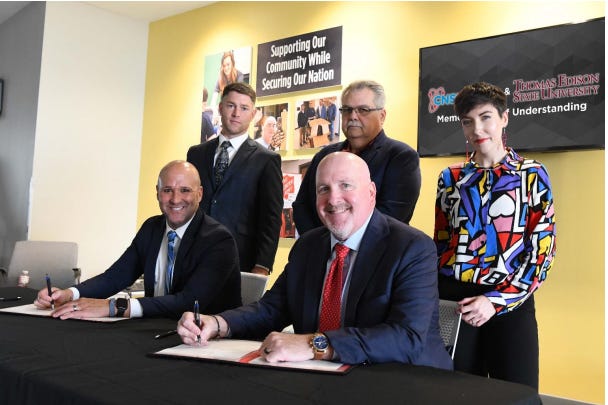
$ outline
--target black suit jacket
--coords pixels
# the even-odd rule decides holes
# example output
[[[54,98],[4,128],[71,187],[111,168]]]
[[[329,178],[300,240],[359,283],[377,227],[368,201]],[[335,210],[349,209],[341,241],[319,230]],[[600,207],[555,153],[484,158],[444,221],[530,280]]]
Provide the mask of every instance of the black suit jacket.
[[[119,259],[105,272],[76,286],[82,297],[105,298],[119,292],[132,284],[139,276],[144,275],[145,297],[139,299],[143,309],[143,316],[168,316],[178,318],[186,311],[192,311],[194,300],[199,300],[201,312],[212,313],[239,306],[241,302],[240,287],[240,275],[235,242],[226,228],[211,218],[198,211],[188,227],[180,244],[175,261],[173,279],[170,295],[154,297],[155,269],[158,254],[166,227],[166,220],[163,215],[151,217],[144,222],[131,244]]]
[[[326,333],[341,362],[352,364],[365,363],[399,362],[452,369],[452,362],[445,348],[439,332],[436,248],[432,239],[420,231],[402,223],[375,210],[363,237],[353,266],[345,311],[344,327]],[[327,264],[330,257],[330,232],[322,226],[302,235],[291,250],[288,264],[273,286],[258,302],[221,313],[230,327],[233,337],[261,339],[272,331],[281,331],[286,325],[293,324],[295,333],[312,333],[318,330],[319,306]]]
[[[371,178],[377,187],[376,208],[382,212],[407,224],[411,220],[420,191],[421,183],[421,175],[419,165],[419,157],[416,151],[406,144],[388,137],[382,130],[370,146],[359,154],[369,167]],[[344,150],[348,141],[332,144],[325,147],[315,155],[303,179],[296,200],[292,203],[294,220],[297,229],[300,234],[322,225],[316,210],[316,189],[315,184],[317,167],[322,158],[333,152]]]
[[[280,154],[269,151],[250,138],[243,143],[235,155],[224,175],[222,183],[216,188],[214,184],[214,156],[219,143],[219,137],[207,142],[190,147],[186,159],[197,167],[203,188],[203,198],[200,209],[227,227],[235,238],[238,248],[241,271],[250,272],[256,264],[272,269],[278,244],[283,204],[283,191]]]

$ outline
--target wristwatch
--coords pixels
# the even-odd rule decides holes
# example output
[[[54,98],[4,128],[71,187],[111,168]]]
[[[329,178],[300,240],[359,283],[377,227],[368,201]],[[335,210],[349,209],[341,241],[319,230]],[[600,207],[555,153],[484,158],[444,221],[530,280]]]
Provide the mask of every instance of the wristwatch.
[[[322,333],[315,333],[312,337],[310,342],[314,355],[314,360],[321,360],[329,348],[329,343],[328,339],[326,335]]]
[[[125,312],[128,308],[128,299],[123,298],[119,298],[115,300],[116,306],[116,317],[123,317]]]

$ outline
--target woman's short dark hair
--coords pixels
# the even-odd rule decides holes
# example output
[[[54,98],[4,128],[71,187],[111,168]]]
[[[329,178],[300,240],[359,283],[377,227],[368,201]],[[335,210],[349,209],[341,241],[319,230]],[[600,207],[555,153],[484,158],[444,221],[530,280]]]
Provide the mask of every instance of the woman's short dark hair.
[[[507,109],[507,98],[504,92],[497,86],[484,82],[479,82],[467,85],[459,91],[454,100],[454,108],[456,113],[460,118],[479,105],[490,104],[494,106],[501,116]]]

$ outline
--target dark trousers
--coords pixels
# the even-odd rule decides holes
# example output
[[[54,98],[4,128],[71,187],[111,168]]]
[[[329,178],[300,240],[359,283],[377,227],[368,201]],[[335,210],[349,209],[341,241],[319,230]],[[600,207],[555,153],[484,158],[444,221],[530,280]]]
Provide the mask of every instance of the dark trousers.
[[[539,358],[538,330],[535,315],[534,296],[530,296],[520,307],[508,313],[494,316],[481,327],[473,327],[463,321],[461,324],[454,359],[454,369],[473,374],[495,378],[528,385],[538,390]],[[474,285],[439,276],[439,284],[440,298],[449,300],[458,301],[463,298],[480,295],[492,287]]]

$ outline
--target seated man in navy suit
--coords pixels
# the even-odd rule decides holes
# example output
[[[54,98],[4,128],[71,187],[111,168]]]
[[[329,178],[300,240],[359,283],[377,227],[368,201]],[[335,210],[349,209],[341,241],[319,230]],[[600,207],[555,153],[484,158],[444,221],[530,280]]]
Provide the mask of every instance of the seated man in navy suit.
[[[119,259],[105,272],[68,289],[61,290],[54,288],[50,297],[46,289],[40,290],[34,304],[39,308],[50,308],[53,301],[55,308],[51,315],[63,319],[74,318],[116,316],[120,317],[163,316],[178,318],[184,311],[192,308],[196,299],[201,307],[210,312],[222,311],[241,305],[239,268],[237,250],[234,239],[225,227],[198,210],[203,193],[198,172],[192,164],[184,161],[174,161],[167,164],[159,174],[156,193],[162,215],[152,217],[144,222],[131,244]],[[145,297],[137,299],[105,299],[132,285],[142,274],[144,275]]]
[[[375,209],[376,188],[365,161],[350,152],[335,152],[325,157],[319,164],[316,177],[317,211],[325,226],[311,230],[298,239],[290,253],[288,264],[273,286],[258,302],[211,316],[203,315],[201,329],[194,324],[192,312],[186,312],[178,323],[178,332],[185,344],[194,344],[199,336],[203,345],[211,338],[226,337],[264,340],[259,349],[260,356],[271,362],[318,359],[333,360],[348,364],[397,362],[451,369],[452,363],[439,334],[436,252],[432,239],[423,233]],[[292,323],[295,334],[279,332]]]

